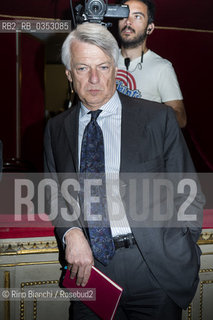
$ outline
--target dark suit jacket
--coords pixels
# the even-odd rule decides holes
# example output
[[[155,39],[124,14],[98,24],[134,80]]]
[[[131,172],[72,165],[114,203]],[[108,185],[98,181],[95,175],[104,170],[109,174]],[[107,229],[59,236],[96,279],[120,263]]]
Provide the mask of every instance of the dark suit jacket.
[[[176,120],[174,112],[172,108],[153,102],[148,101],[141,99],[133,99],[120,94],[122,106],[121,143],[121,154],[120,173],[124,172],[128,173],[135,172],[194,172],[194,168],[186,145]],[[196,290],[199,279],[198,275],[200,260],[200,250],[196,243],[199,237],[200,231],[199,226],[195,224],[190,227],[178,228],[132,228],[135,237],[139,248],[150,270],[167,293],[180,307],[186,308],[191,301]],[[78,122],[80,104],[77,104],[67,111],[51,119],[47,124],[45,136],[45,167],[47,172],[59,173],[78,172]],[[81,216],[71,222],[62,222],[62,218],[59,214],[55,220],[56,230],[57,234],[61,238],[67,229],[74,226],[78,226],[82,227]],[[198,194],[194,202],[192,212],[202,216],[202,211],[203,201],[202,194]],[[70,208],[70,216],[74,214]],[[56,227],[63,225],[63,228]]]

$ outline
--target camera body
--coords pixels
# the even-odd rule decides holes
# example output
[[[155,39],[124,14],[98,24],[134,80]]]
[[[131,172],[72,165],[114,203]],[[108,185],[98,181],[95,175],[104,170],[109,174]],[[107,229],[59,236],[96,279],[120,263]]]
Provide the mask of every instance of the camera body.
[[[76,9],[76,19],[78,23],[88,22],[101,23],[102,23],[104,17],[111,18],[118,18],[116,19],[124,18],[128,17],[129,13],[129,7],[126,5],[108,5],[108,0],[85,0],[84,3],[84,7],[80,4],[76,6],[75,11]]]

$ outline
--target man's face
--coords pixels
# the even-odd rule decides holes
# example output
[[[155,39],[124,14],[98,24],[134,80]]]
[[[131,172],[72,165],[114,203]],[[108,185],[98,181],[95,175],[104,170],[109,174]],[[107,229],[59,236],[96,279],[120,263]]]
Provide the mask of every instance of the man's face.
[[[128,48],[133,48],[138,46],[143,43],[147,36],[148,20],[148,15],[147,6],[143,3],[139,1],[135,1],[134,0],[125,2],[129,7],[130,12],[128,18],[126,18],[119,20],[118,28],[119,30],[119,34],[122,44],[123,47]]]
[[[71,71],[66,71],[69,80],[73,82],[73,86],[75,91],[78,95],[80,99],[87,108],[91,110],[95,110],[99,108],[104,104],[112,97],[115,92],[116,88],[116,75],[117,69],[114,64],[114,60],[105,53],[98,47],[94,45],[87,43],[81,42],[76,40],[72,43],[71,48]]]

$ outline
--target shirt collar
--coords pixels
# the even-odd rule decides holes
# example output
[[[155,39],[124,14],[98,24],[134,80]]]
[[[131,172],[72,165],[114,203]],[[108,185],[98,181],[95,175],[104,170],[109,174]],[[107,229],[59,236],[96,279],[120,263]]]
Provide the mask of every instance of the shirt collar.
[[[104,110],[103,111],[101,114],[101,116],[105,116],[109,114],[116,114],[117,112],[118,107],[121,105],[120,99],[117,91],[116,90],[114,94],[107,103],[100,107],[100,110]],[[84,106],[82,102],[81,103],[80,114],[80,118],[84,117],[90,110]]]

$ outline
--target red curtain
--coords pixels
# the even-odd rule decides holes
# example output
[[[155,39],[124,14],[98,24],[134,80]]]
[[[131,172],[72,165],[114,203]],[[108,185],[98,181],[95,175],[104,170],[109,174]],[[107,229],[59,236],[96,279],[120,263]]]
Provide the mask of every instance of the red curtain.
[[[173,64],[182,90],[188,121],[187,126],[183,131],[196,166],[198,171],[213,171],[213,160],[212,137],[211,131],[213,115],[212,95],[211,88],[213,68],[212,60],[213,52],[213,33],[186,30],[156,29],[149,39],[149,47],[165,58],[169,59]]]
[[[26,34],[22,34],[19,38],[20,52],[20,129],[20,159],[27,164],[29,170],[41,171],[43,167],[43,158],[42,153],[44,118],[44,86],[43,82],[44,76],[44,47],[43,43],[34,37]],[[17,138],[16,107],[16,34],[12,33],[8,34],[0,33],[0,41],[2,45],[0,51],[1,71],[0,86],[1,90],[0,101],[1,108],[0,127],[0,138],[3,143],[3,158],[4,162],[11,162],[11,158],[16,158],[17,154],[17,147],[16,138]]]

